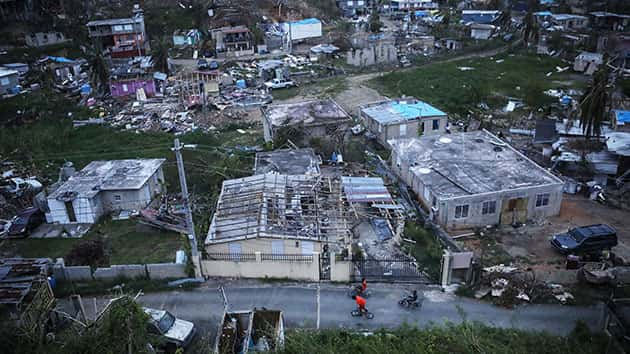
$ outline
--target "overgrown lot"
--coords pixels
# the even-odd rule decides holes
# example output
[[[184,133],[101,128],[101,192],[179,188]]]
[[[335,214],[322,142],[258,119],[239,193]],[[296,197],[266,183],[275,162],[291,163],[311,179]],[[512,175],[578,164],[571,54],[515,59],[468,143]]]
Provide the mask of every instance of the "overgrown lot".
[[[366,335],[343,330],[325,330],[317,332],[305,331],[289,331],[283,353],[324,353],[328,354],[343,353],[448,353],[494,353],[498,354],[513,353],[545,353],[554,354],[558,353],[589,354],[605,352],[606,340],[603,336],[592,334],[584,324],[578,324],[573,332],[567,337],[554,336],[543,332],[529,332],[512,329],[498,329],[474,323],[465,322],[460,325],[435,326],[424,329],[405,327],[392,331],[382,330]]]
[[[139,225],[133,220],[105,220],[93,226],[88,233],[81,238],[15,239],[4,240],[0,242],[0,249],[2,253],[25,257],[46,257],[55,259],[61,257],[67,259],[74,247],[82,247],[82,254],[92,257],[88,259],[82,259],[74,261],[86,265],[135,264],[175,262],[175,252],[180,249],[184,249],[185,237],[173,232],[166,232],[144,226]],[[102,240],[102,250],[104,253],[101,258],[97,249],[101,247],[93,244],[97,240]],[[88,264],[92,261],[96,264]]]
[[[523,52],[516,54],[504,54],[488,58],[476,58],[444,63],[430,64],[414,70],[391,73],[373,80],[369,83],[389,97],[412,96],[426,101],[450,114],[457,113],[463,115],[483,102],[494,108],[505,107],[509,97],[521,99],[530,107],[541,107],[553,102],[555,98],[546,95],[542,92],[549,89],[584,87],[583,81],[575,82],[570,70],[558,73],[556,67],[565,67],[569,65],[555,58]]]

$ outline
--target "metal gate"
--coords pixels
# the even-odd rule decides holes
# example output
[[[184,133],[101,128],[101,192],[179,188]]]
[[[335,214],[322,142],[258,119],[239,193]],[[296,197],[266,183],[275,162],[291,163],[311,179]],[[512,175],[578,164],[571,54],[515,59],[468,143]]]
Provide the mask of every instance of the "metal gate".
[[[429,278],[419,269],[416,262],[404,257],[393,258],[382,260],[371,259],[363,260],[354,260],[354,277],[357,281],[364,277],[370,281],[400,281],[421,282],[426,283],[430,282]]]

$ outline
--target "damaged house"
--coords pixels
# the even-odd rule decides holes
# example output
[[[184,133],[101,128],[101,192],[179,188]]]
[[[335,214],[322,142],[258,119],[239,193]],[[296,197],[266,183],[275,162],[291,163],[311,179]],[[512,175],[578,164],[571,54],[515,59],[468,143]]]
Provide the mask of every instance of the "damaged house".
[[[482,227],[487,225],[504,224],[519,224],[531,219],[550,217],[559,213],[562,197],[563,181],[539,166],[512,147],[486,130],[445,135],[434,135],[420,138],[393,140],[389,142],[392,147],[391,163],[395,173],[412,188],[425,208],[431,211],[432,218],[441,225],[450,228]]]
[[[94,223],[102,216],[114,211],[131,210],[137,210],[145,207],[158,195],[165,192],[164,177],[162,166],[166,159],[138,159],[130,160],[93,161],[83,169],[72,176],[55,190],[51,192],[47,198],[48,209],[46,213],[47,223]]]
[[[260,152],[256,154],[254,170],[255,174],[276,173],[286,175],[303,175],[316,176],[320,175],[320,166],[322,162],[321,157],[315,154],[313,148],[303,148],[301,149],[282,149],[265,152]]]
[[[422,135],[440,134],[445,132],[448,121],[447,114],[432,106],[426,103],[413,98],[400,98],[402,99],[389,100],[368,104],[362,107],[360,111],[360,115],[367,129],[376,136],[377,141],[387,147],[387,142],[392,139],[405,138],[410,138]]]
[[[145,55],[150,50],[143,16],[140,10],[133,18],[112,19],[91,21],[87,24],[89,35],[95,45],[103,51],[109,51],[112,58],[128,58]]]
[[[339,183],[327,184],[321,179],[304,175],[281,175],[274,173],[267,173],[243,178],[224,181],[222,189],[204,246],[208,253],[228,253],[232,255],[257,252],[269,254],[293,254],[310,255],[314,252],[321,252],[324,244],[344,241],[348,231],[345,227],[345,221],[340,201],[341,195]]]
[[[326,139],[340,145],[347,133],[351,123],[351,118],[336,102],[329,99],[278,105],[273,105],[262,109],[263,117],[263,128],[265,141],[270,142],[286,138],[298,145],[302,145],[314,139]]]
[[[211,37],[215,44],[215,48],[218,56],[227,57],[235,57],[253,55],[255,52],[255,47],[254,38],[250,30],[245,26],[238,26],[234,27],[226,27],[210,30]]]

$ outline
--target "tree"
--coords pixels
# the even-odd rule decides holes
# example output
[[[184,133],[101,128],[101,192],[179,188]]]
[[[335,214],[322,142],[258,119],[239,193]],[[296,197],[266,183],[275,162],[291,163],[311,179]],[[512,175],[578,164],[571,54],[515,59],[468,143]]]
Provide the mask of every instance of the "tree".
[[[539,29],[537,20],[535,16],[534,17],[534,12],[537,11],[538,2],[534,0],[529,1],[528,11],[525,16],[524,20],[523,39],[527,45],[538,42],[539,36]]]
[[[594,74],[592,82],[582,97],[580,105],[580,124],[587,139],[593,136],[599,136],[601,132],[601,125],[606,119],[607,107],[610,99],[609,73],[607,66],[605,64]],[[604,63],[607,62],[605,58]]]
[[[372,33],[379,33],[382,26],[382,24],[380,20],[380,16],[378,11],[378,7],[374,6],[370,15],[369,20],[369,28]]]
[[[90,66],[91,70],[90,75],[90,80],[96,92],[101,95],[109,92],[109,87],[110,71],[108,63],[103,53],[100,49],[96,48],[92,48],[88,53],[88,62]]]
[[[169,46],[165,37],[154,41],[153,40],[152,49],[152,61],[155,69],[161,72],[169,74],[169,66],[168,62],[169,58]]]

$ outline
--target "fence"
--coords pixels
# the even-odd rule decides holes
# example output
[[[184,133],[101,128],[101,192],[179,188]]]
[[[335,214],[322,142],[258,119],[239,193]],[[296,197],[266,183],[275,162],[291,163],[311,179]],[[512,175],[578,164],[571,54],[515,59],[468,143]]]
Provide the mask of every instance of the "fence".
[[[354,279],[358,280],[364,277],[372,280],[383,281],[407,281],[428,283],[429,279],[418,267],[417,262],[405,257],[397,257],[388,259],[378,260],[374,259],[360,260],[354,260]]]
[[[281,254],[261,254],[261,261],[269,261],[290,262],[313,262],[313,255],[301,255]]]
[[[241,262],[250,261],[256,261],[256,253],[209,253],[207,255],[207,259],[210,260],[234,261],[243,261]]]

